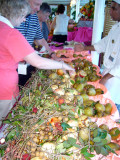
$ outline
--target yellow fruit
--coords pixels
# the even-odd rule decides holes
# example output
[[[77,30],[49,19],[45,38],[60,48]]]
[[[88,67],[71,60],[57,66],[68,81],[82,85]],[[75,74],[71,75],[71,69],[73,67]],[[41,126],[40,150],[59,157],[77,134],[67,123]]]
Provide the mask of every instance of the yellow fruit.
[[[112,140],[117,140],[118,138],[119,136],[120,138],[120,129],[117,127],[112,128],[109,132],[110,136],[111,134]]]
[[[96,94],[96,90],[93,88],[89,88],[86,93],[90,96],[95,96]]]
[[[93,130],[97,128],[98,128],[98,126],[96,122],[90,122],[89,125],[90,129]]]
[[[106,103],[108,104],[105,104],[105,112],[109,114],[111,113],[112,109],[112,105],[110,103]]]
[[[116,143],[112,142],[108,143],[110,144],[107,144],[109,147],[115,151],[120,150],[120,145]]]
[[[79,132],[79,134],[80,138],[84,141],[88,141],[89,139],[89,129],[87,128],[82,128]]]
[[[90,116],[94,116],[94,112],[95,113],[93,108],[91,107],[86,107],[84,110],[84,114],[87,116],[92,117]]]
[[[89,100],[89,96],[86,94],[81,94],[81,95],[83,99],[83,101]]]
[[[78,84],[76,88],[76,89],[78,92],[82,92],[82,91],[84,87],[84,83],[80,83],[82,84]]]
[[[103,104],[98,103],[95,105],[95,109],[98,111],[96,112],[104,112],[105,110],[105,106]]]
[[[49,78],[52,79],[56,79],[58,75],[55,73],[53,73],[49,75]]]
[[[98,127],[102,129],[102,130],[106,130],[108,132],[109,131],[109,127],[105,124],[102,124]]]
[[[96,95],[104,94],[104,92],[101,88],[97,88],[95,89],[96,91]]]
[[[87,100],[83,102],[84,106],[90,106],[95,102],[92,100]]]

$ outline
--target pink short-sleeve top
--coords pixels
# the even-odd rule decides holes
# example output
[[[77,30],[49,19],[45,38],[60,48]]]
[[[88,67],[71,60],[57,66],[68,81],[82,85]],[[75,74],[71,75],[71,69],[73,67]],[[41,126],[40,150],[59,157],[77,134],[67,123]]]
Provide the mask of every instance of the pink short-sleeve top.
[[[18,85],[18,74],[16,70],[18,66],[18,62],[23,60],[24,57],[34,52],[34,50],[29,44],[22,34],[16,29],[12,28],[3,22],[0,22],[0,100],[8,100],[12,99],[12,95],[14,97],[18,96],[18,90],[19,92]]]

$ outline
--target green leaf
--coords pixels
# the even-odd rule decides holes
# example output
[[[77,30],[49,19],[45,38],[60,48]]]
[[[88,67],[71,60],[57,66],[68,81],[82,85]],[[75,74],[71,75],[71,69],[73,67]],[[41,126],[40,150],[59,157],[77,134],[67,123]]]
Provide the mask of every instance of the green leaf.
[[[16,121],[12,122],[12,125],[19,126],[17,125],[21,126],[21,122],[19,121]]]
[[[88,160],[90,159],[91,156],[91,158],[95,156],[94,154],[90,154],[88,151],[88,146],[81,149],[81,155],[82,153],[84,157]]]
[[[3,157],[4,155],[5,150],[4,149],[0,149],[0,157]]]
[[[64,141],[63,144],[65,148],[69,148],[73,146],[78,147],[76,148],[80,148],[80,146],[76,144],[76,142],[77,140],[73,138],[69,137],[68,136],[68,140]]]
[[[38,75],[41,76],[39,77],[43,79],[47,77],[40,72],[38,72]]]
[[[106,156],[110,153],[106,150],[108,149],[105,149],[103,146],[101,149],[101,154],[105,156]]]
[[[72,147],[71,143],[70,145],[68,141],[64,141],[63,144],[63,146],[67,149]]]
[[[96,153],[99,154],[101,153],[101,146],[96,146],[95,149]]]
[[[69,128],[73,128],[71,126],[64,122],[62,123],[61,124],[61,125],[63,129],[63,131],[66,131],[68,127]]]
[[[88,146],[81,149],[81,153],[83,153],[87,152],[88,147]]]
[[[105,132],[102,132],[100,137],[102,138],[100,139],[105,139],[107,135],[107,131],[103,131]]]
[[[58,109],[59,109],[59,104],[58,103],[56,104],[53,105]]]
[[[107,140],[106,139],[102,139],[101,141],[102,145],[103,145],[107,144]]]
[[[24,113],[26,112],[25,108],[23,106],[19,106],[19,110]]]
[[[16,134],[16,129],[12,129],[14,130],[11,130],[11,132],[9,132],[6,138],[8,139],[6,140],[12,140]]]
[[[98,129],[95,129],[93,133],[93,136],[96,137],[98,136]]]
[[[90,151],[93,152],[94,152],[94,147],[90,147]]]
[[[109,151],[117,155],[118,155],[110,146],[106,145],[104,147]]]
[[[87,160],[92,160],[88,157],[85,157],[85,156],[83,157]]]
[[[94,154],[91,154],[87,152],[85,152],[81,154],[85,155],[84,156],[89,158],[90,156],[91,158],[95,156]]]
[[[92,140],[95,142],[101,142],[101,138],[100,137],[96,137]]]
[[[75,81],[71,80],[69,81],[73,84],[75,84]]]
[[[12,114],[10,113],[9,113],[7,118],[10,119],[12,118]]]
[[[10,124],[11,122],[11,121],[7,119],[8,120],[4,120],[3,123],[4,124]]]
[[[15,119],[13,120],[23,118],[23,116],[21,115],[17,115],[13,118]]]
[[[36,124],[40,125],[45,121],[40,119],[39,119],[37,123]]]

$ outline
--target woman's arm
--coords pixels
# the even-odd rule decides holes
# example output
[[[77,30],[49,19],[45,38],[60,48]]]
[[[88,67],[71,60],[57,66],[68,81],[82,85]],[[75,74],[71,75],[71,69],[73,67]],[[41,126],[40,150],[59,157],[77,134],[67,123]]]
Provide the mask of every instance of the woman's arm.
[[[78,52],[87,50],[91,51],[95,51],[95,49],[93,45],[89,46],[85,46],[84,44],[80,43],[79,44],[75,44],[74,48],[75,52]]]
[[[55,17],[51,25],[51,29],[54,29],[56,24],[56,17]]]
[[[30,54],[25,57],[24,60],[26,61],[33,66],[40,69],[61,69],[74,71],[74,69],[70,66],[64,63],[65,62],[60,62],[53,60],[41,57],[34,52]]]

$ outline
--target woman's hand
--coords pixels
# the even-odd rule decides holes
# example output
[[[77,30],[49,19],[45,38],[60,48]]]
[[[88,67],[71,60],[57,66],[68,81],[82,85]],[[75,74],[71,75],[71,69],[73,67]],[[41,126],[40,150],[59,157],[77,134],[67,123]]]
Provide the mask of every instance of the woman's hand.
[[[80,52],[85,50],[83,49],[85,49],[83,44],[81,43],[77,44],[75,44],[74,49],[75,52]]]

